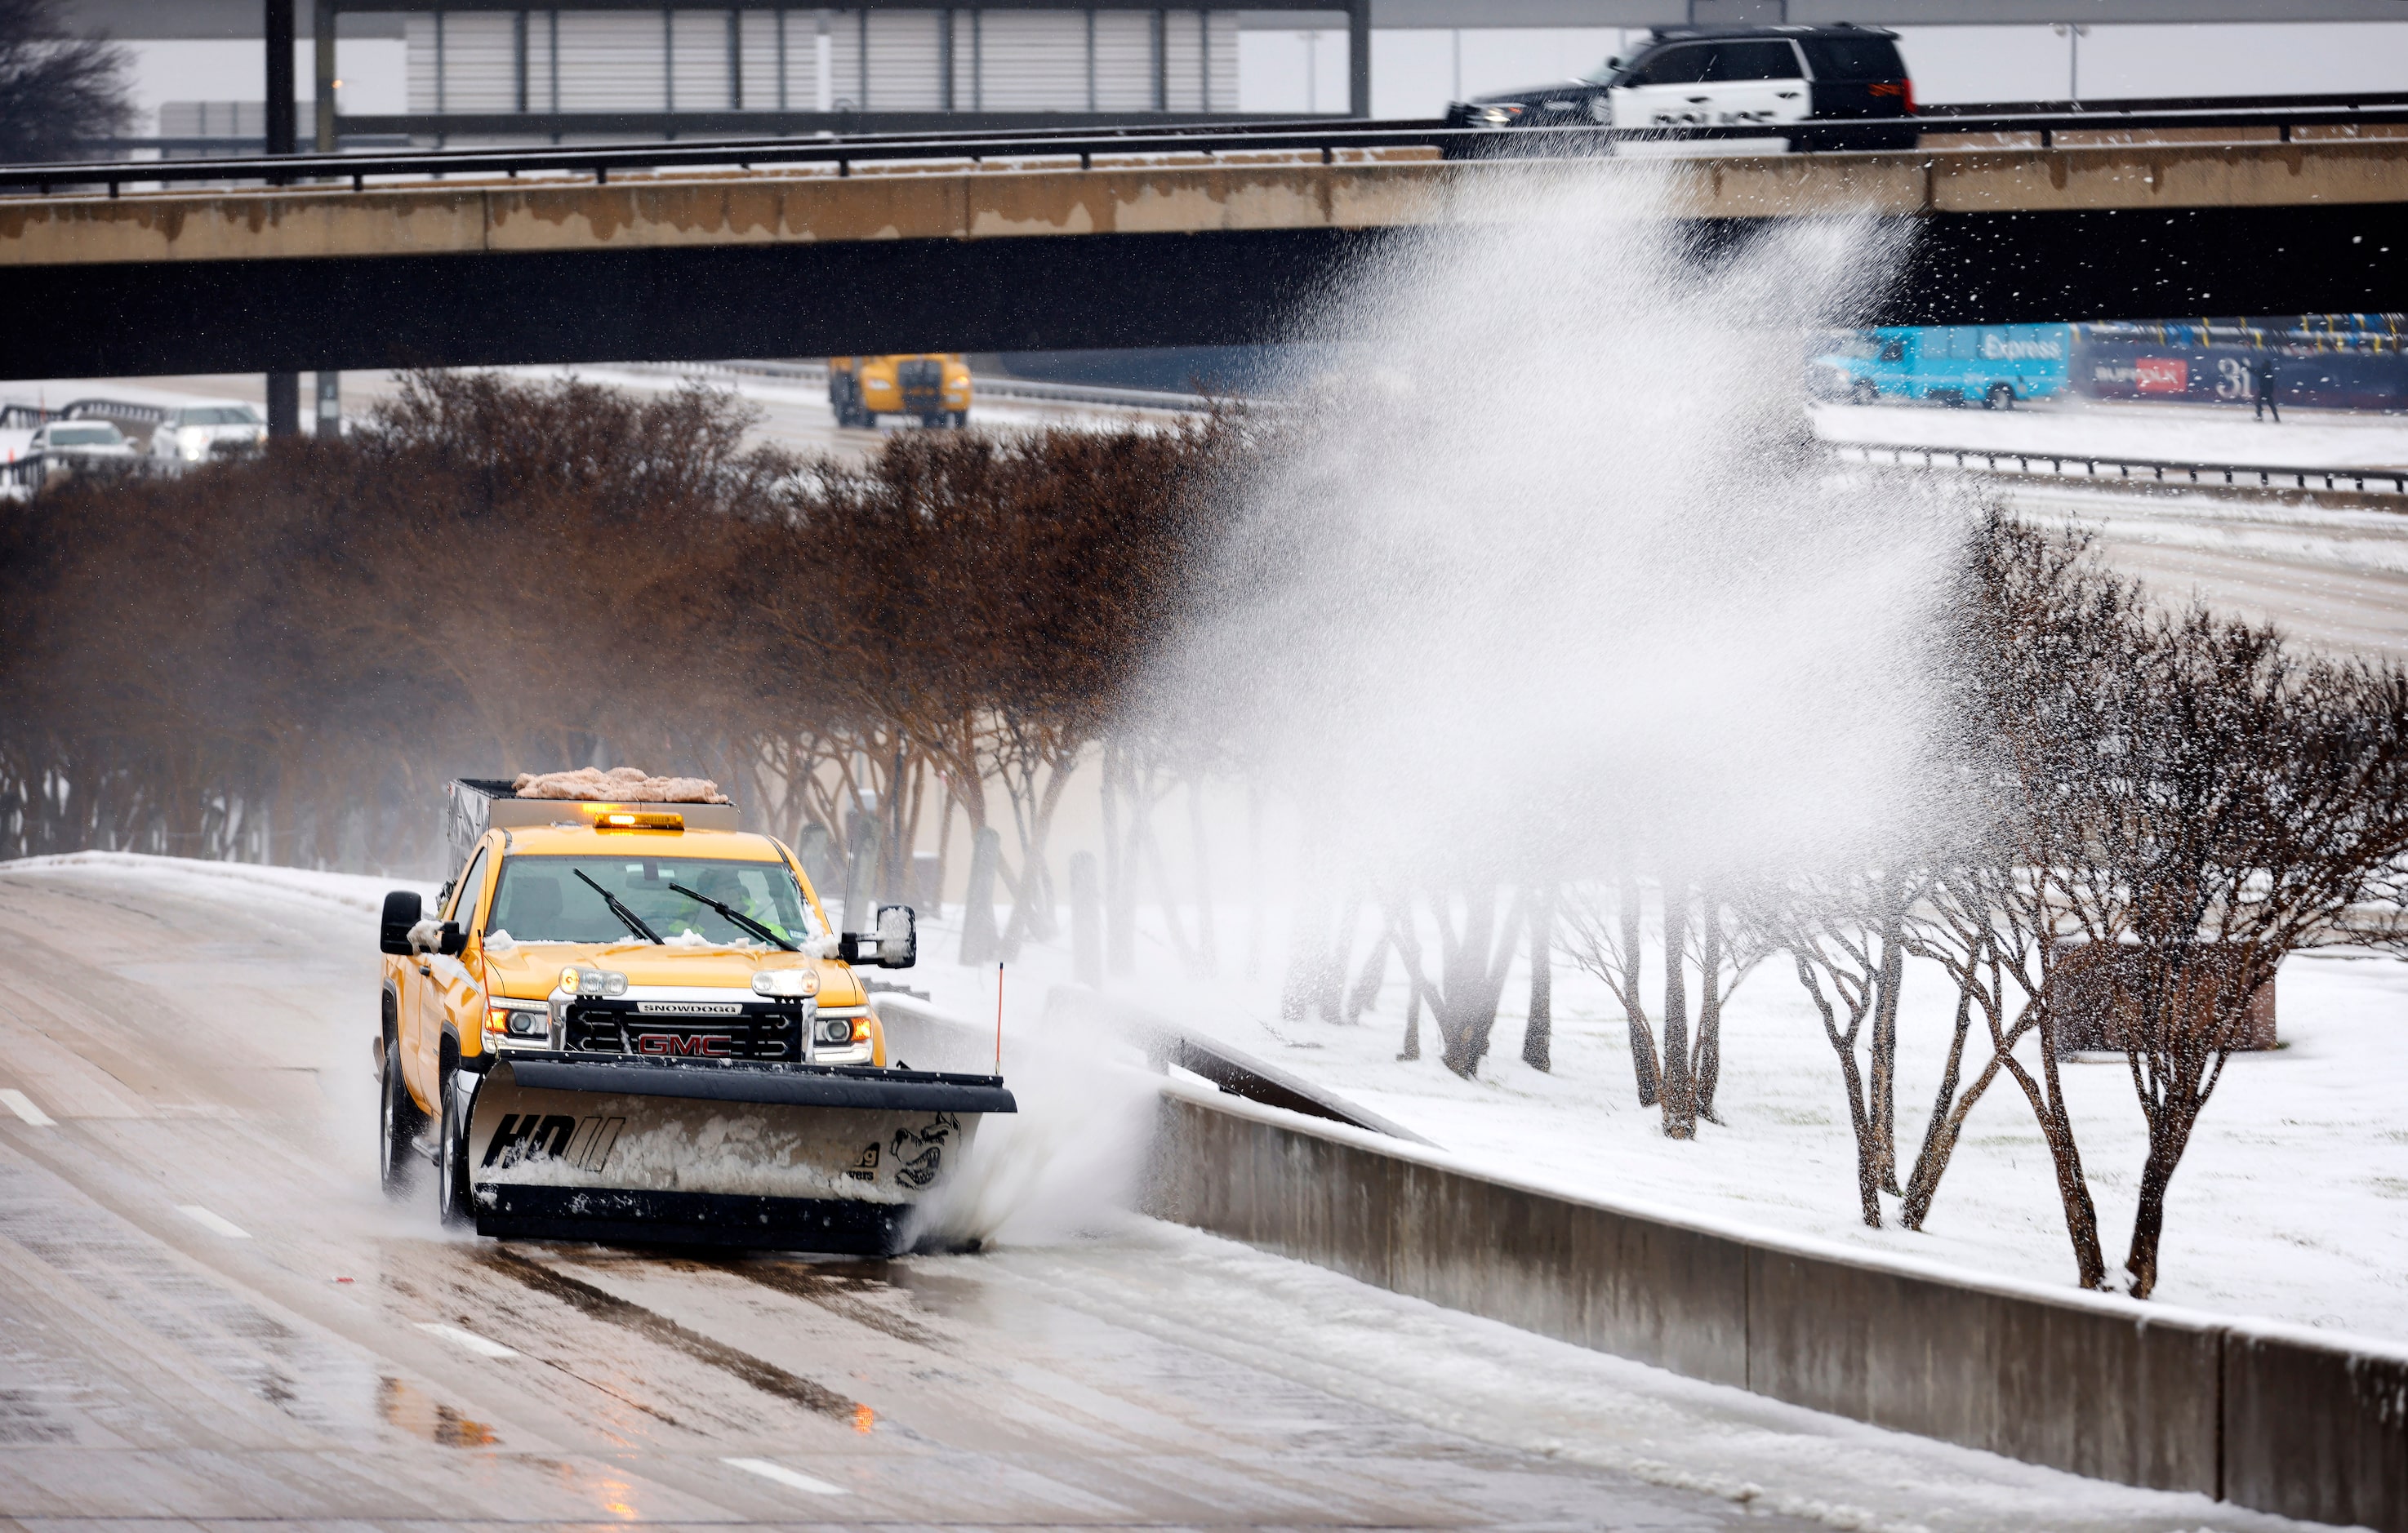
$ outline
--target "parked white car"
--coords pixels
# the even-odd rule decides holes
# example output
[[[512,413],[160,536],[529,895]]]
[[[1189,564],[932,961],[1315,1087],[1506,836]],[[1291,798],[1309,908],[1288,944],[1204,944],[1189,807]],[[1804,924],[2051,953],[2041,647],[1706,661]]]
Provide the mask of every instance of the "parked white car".
[[[267,426],[256,408],[239,400],[201,402],[178,408],[154,430],[150,439],[150,455],[160,466],[184,466],[208,461],[220,454],[253,451],[266,439]]]
[[[34,432],[27,455],[34,460],[34,490],[67,476],[122,472],[136,465],[138,455],[133,444],[114,423],[106,421],[68,420],[48,422]]]

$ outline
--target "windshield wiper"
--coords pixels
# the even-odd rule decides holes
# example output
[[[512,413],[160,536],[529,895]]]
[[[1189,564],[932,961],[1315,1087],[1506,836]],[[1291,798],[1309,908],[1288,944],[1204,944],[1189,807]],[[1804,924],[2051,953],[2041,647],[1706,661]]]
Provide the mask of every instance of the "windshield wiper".
[[[666,886],[673,892],[685,895],[710,907],[735,924],[762,939],[789,952],[800,952],[797,944],[776,934],[767,926],[724,903],[678,883],[672,882]]]
[[[599,895],[612,914],[619,919],[635,934],[655,944],[662,944],[663,939],[648,926],[615,896],[580,868],[571,868],[572,872]]]

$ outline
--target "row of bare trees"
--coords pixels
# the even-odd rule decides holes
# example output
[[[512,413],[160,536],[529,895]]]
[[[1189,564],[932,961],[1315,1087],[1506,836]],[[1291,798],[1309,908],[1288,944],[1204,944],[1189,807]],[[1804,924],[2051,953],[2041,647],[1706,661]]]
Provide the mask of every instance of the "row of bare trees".
[[[1010,831],[1012,849],[988,861],[1014,913],[1007,939],[1044,935],[1053,908],[1050,832],[1072,767],[1127,711],[1124,697],[1213,512],[1200,487],[1232,434],[1226,422],[1125,431],[898,435],[865,465],[809,461],[745,444],[748,408],[700,389],[649,400],[581,384],[426,374],[345,441],[278,441],[264,457],[165,479],[70,488],[0,509],[0,856],[98,848],[418,873],[437,867],[439,784],[448,777],[624,762],[720,779],[753,820],[837,867],[867,843],[882,890],[903,891],[927,819]]]

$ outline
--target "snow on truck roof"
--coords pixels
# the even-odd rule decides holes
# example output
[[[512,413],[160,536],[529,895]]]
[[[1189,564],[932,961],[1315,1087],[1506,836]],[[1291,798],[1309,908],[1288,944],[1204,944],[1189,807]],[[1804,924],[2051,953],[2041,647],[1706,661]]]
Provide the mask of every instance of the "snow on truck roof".
[[[622,766],[606,770],[594,767],[548,773],[522,773],[509,782],[510,795],[523,799],[728,805],[730,801],[712,781],[695,778],[651,776],[638,768]]]
[[[590,849],[595,832],[673,832],[724,833],[725,854],[772,861],[778,854],[764,838],[739,836],[738,811],[714,783],[704,779],[653,777],[635,768],[592,769],[545,774],[522,773],[513,779],[457,779],[448,783],[446,826],[450,855],[447,877],[456,879],[488,829],[529,830],[564,826]]]

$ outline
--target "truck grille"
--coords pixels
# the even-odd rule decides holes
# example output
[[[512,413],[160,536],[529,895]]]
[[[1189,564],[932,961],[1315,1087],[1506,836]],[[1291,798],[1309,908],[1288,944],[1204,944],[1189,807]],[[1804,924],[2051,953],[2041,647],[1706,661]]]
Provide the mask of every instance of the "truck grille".
[[[580,1001],[567,1008],[563,1046],[569,1053],[629,1053],[660,1058],[720,1058],[792,1061],[803,1058],[799,1008],[781,1009],[771,1003],[698,1003],[606,1001]]]
[[[931,414],[942,409],[943,366],[941,362],[929,359],[912,359],[896,364],[896,376],[904,413]]]

